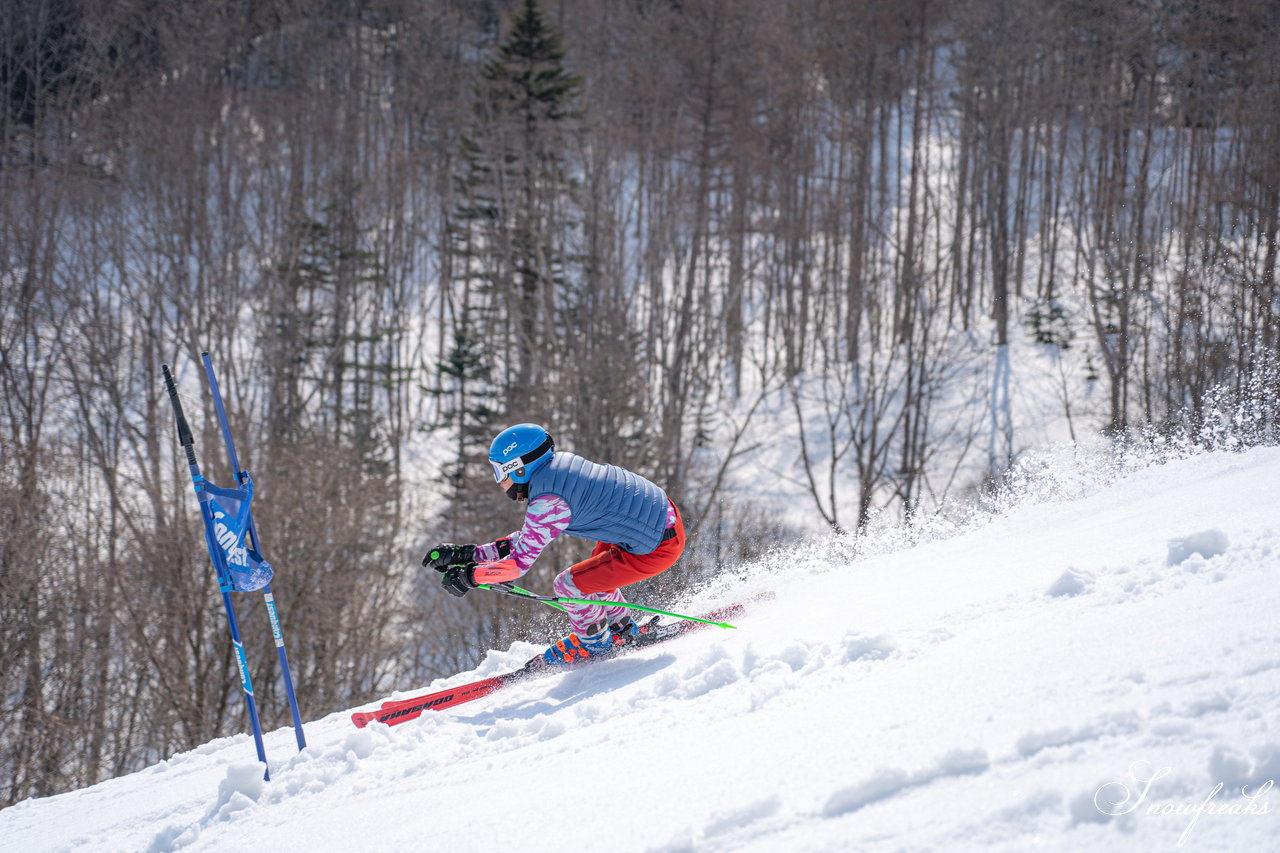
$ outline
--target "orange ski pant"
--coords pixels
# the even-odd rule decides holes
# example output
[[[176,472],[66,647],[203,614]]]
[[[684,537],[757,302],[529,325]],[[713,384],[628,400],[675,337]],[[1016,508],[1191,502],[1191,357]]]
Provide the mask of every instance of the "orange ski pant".
[[[654,551],[642,555],[632,554],[611,543],[598,542],[593,549],[592,556],[570,567],[569,573],[578,589],[585,595],[611,591],[661,573],[671,567],[683,553],[686,537],[682,519],[677,506],[673,538],[663,540]]]

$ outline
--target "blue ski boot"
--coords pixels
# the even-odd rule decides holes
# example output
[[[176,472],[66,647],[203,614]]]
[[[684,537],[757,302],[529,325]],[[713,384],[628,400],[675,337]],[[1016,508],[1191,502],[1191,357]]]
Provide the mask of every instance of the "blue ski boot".
[[[543,655],[544,662],[549,665],[559,665],[580,662],[594,655],[609,651],[613,646],[611,630],[606,626],[594,633],[579,635],[575,632],[553,643]]]

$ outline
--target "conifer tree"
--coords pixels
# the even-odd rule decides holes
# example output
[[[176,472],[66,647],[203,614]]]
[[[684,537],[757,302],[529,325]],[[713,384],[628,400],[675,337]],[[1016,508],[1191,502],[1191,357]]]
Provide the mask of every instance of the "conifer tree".
[[[566,69],[560,37],[546,22],[535,0],[526,0],[512,22],[508,36],[482,68],[476,89],[473,122],[461,150],[462,173],[455,184],[457,195],[451,239],[457,265],[455,284],[479,299],[462,298],[462,304],[484,306],[472,334],[483,334],[492,349],[494,379],[502,386],[518,388],[526,400],[553,377],[555,367],[546,361],[547,343],[557,335],[555,311],[571,299],[569,266],[576,261],[580,219],[567,151],[578,126],[577,97],[582,80]]]
[[[509,34],[479,70],[472,119],[461,143],[447,238],[448,351],[438,367],[438,386],[432,389],[444,401],[438,421],[456,439],[456,460],[447,467],[456,503],[466,500],[465,487],[477,471],[467,472],[468,464],[482,465],[488,439],[510,413],[504,401],[518,394],[521,418],[546,417],[549,413],[539,399],[556,372],[550,360],[558,330],[554,313],[570,302],[568,265],[572,262],[579,222],[566,149],[578,123],[575,101],[582,80],[566,69],[559,35],[547,24],[535,0],[526,0],[512,21]]]

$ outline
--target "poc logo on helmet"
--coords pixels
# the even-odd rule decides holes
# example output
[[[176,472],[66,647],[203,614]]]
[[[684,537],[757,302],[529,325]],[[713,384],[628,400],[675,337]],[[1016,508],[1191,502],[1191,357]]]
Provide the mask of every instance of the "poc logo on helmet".
[[[504,456],[508,455],[514,450],[518,447],[518,442],[514,442],[505,447],[502,452]]]

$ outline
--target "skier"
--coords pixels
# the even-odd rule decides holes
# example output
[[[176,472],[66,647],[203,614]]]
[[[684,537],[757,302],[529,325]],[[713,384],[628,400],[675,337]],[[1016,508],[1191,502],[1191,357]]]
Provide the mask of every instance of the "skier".
[[[601,604],[564,604],[574,631],[554,643],[543,656],[548,665],[579,661],[640,634],[629,610],[615,605],[625,601],[618,588],[658,574],[671,567],[684,551],[685,533],[679,510],[659,486],[622,467],[592,462],[573,453],[555,451],[552,439],[542,426],[525,423],[504,429],[492,442],[489,457],[497,483],[513,501],[528,501],[522,529],[486,544],[443,544],[430,549],[422,564],[443,573],[442,585],[451,595],[462,596],[477,585],[512,582],[525,574],[551,539],[563,533],[596,541],[591,557],[560,572],[552,584],[557,597],[589,599]]]

